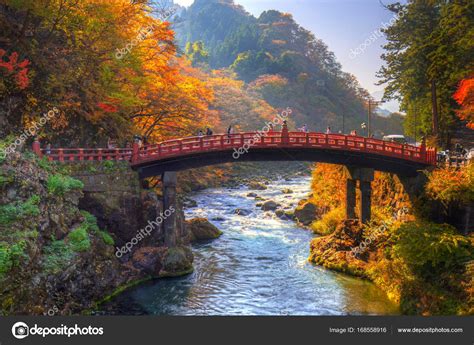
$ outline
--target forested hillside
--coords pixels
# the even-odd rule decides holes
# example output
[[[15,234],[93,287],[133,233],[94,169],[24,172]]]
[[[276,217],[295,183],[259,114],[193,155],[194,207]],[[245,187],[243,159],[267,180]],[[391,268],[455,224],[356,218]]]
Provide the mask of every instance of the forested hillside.
[[[238,77],[248,83],[249,89],[258,93],[271,105],[278,108],[291,107],[294,111],[294,122],[301,127],[305,122],[313,130],[324,131],[328,125],[335,131],[343,130],[347,132],[354,129],[360,129],[361,123],[367,120],[367,111],[365,103],[369,96],[368,92],[361,87],[354,76],[342,71],[341,66],[325,43],[296,23],[291,14],[270,10],[263,12],[259,18],[254,17],[232,1],[199,0],[180,14],[175,25],[179,44],[196,66],[208,65],[211,69],[230,68],[237,73]],[[379,117],[376,121],[380,132],[400,132],[401,127],[400,119],[388,121]]]

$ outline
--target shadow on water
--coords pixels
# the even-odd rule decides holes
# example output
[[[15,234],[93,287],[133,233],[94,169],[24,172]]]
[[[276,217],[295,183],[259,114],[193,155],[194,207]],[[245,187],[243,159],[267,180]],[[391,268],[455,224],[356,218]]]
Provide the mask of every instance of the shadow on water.
[[[309,244],[314,235],[308,231],[297,227],[293,222],[280,220],[271,212],[265,212],[255,207],[256,201],[246,195],[251,191],[266,199],[272,199],[284,205],[294,205],[309,193],[310,178],[300,178],[290,181],[277,181],[265,191],[255,191],[244,188],[235,190],[219,189],[208,190],[193,195],[199,207],[185,211],[187,218],[200,217],[220,220],[213,223],[225,233],[222,237],[214,241],[192,246],[195,257],[195,272],[187,277],[154,280],[129,290],[102,306],[98,314],[125,315],[349,315],[375,315],[398,314],[398,308],[389,301],[383,292],[369,282],[332,272],[308,263]],[[251,211],[248,216],[235,215],[235,208]],[[290,199],[280,191],[288,187],[294,191]]]

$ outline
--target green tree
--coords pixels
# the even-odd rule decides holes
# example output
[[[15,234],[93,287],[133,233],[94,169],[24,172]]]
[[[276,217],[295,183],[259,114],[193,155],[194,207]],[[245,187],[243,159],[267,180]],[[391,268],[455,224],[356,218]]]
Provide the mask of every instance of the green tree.
[[[455,0],[451,1],[437,0],[411,0],[405,5],[396,3],[386,7],[398,17],[393,25],[383,30],[387,37],[388,43],[384,46],[385,52],[382,57],[387,64],[380,70],[381,84],[387,83],[385,99],[394,98],[400,100],[402,110],[408,113],[404,128],[412,135],[416,132],[437,137],[445,146],[455,124],[455,115],[456,105],[452,97],[460,80],[469,75],[474,67],[474,2],[467,0]]]

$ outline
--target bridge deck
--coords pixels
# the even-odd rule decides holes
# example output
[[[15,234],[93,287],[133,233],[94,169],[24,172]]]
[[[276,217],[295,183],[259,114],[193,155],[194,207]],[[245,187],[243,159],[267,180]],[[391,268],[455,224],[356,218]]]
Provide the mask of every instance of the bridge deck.
[[[264,133],[254,132],[248,132],[229,135],[224,134],[201,137],[192,137],[167,141],[142,147],[109,149],[96,148],[92,149],[68,148],[44,149],[36,148],[35,152],[40,155],[46,155],[50,161],[66,162],[111,160],[116,161],[129,161],[133,167],[144,165],[162,160],[193,154],[222,151],[232,151],[235,156],[245,154],[246,150],[271,149],[290,149],[294,150],[300,148],[304,150],[319,149],[363,153],[402,160],[405,164],[411,162],[426,165],[436,165],[436,153],[435,149],[389,142],[377,139],[336,134],[291,132],[284,136],[279,132]]]

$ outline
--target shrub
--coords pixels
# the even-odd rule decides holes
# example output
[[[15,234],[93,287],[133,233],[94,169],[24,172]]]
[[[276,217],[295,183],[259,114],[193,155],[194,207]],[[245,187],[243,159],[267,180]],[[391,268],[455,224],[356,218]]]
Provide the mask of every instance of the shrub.
[[[104,171],[107,172],[111,172],[115,170],[115,162],[111,161],[106,161],[103,163],[104,169]]]
[[[430,223],[424,223],[410,222],[401,225],[398,229],[394,230],[393,237],[394,244],[392,248],[392,254],[401,259],[410,267],[415,271],[425,276],[438,272],[444,272],[458,269],[467,261],[474,258],[473,248],[469,240],[465,237],[456,233],[455,227],[445,224],[442,225]]]
[[[108,232],[99,229],[96,217],[91,214],[90,213],[85,211],[80,211],[83,216],[85,220],[83,226],[89,231],[93,232],[93,233],[98,235],[107,245],[114,245],[114,240]]]
[[[336,229],[337,225],[341,223],[345,218],[345,213],[343,207],[338,207],[333,209],[324,215],[320,220],[316,221],[311,224],[311,229],[316,233],[324,235],[332,233]]]
[[[87,228],[83,226],[82,226],[78,228],[69,233],[68,237],[67,235],[68,242],[73,250],[77,252],[81,252],[89,250],[91,246],[91,244],[88,233],[87,232]]]
[[[20,219],[28,217],[38,216],[40,213],[38,206],[40,199],[38,195],[32,195],[25,203],[18,202],[0,206],[0,225],[7,225]]]
[[[81,181],[68,176],[65,176],[60,174],[51,175],[48,179],[47,184],[48,191],[52,194],[56,195],[61,196],[68,192],[72,190],[78,189],[79,190],[85,188]]]
[[[44,170],[50,173],[52,173],[53,169],[53,165],[52,164],[47,158],[48,157],[43,157],[42,159],[38,159],[38,166]]]
[[[429,179],[429,181],[426,187],[428,196],[432,197],[433,199],[441,201],[446,207],[451,203],[456,201],[465,202],[474,201],[474,164],[470,164],[467,166],[459,169],[448,167],[441,169],[437,169],[432,172],[427,174]]]
[[[105,231],[99,230],[97,233],[101,238],[105,244],[113,246],[115,242],[114,241],[114,240],[109,233]]]
[[[0,278],[3,278],[5,273],[9,272],[13,267],[19,266],[22,257],[26,256],[25,255],[24,251],[26,247],[26,241],[22,240],[12,245],[5,242],[0,242]]]

